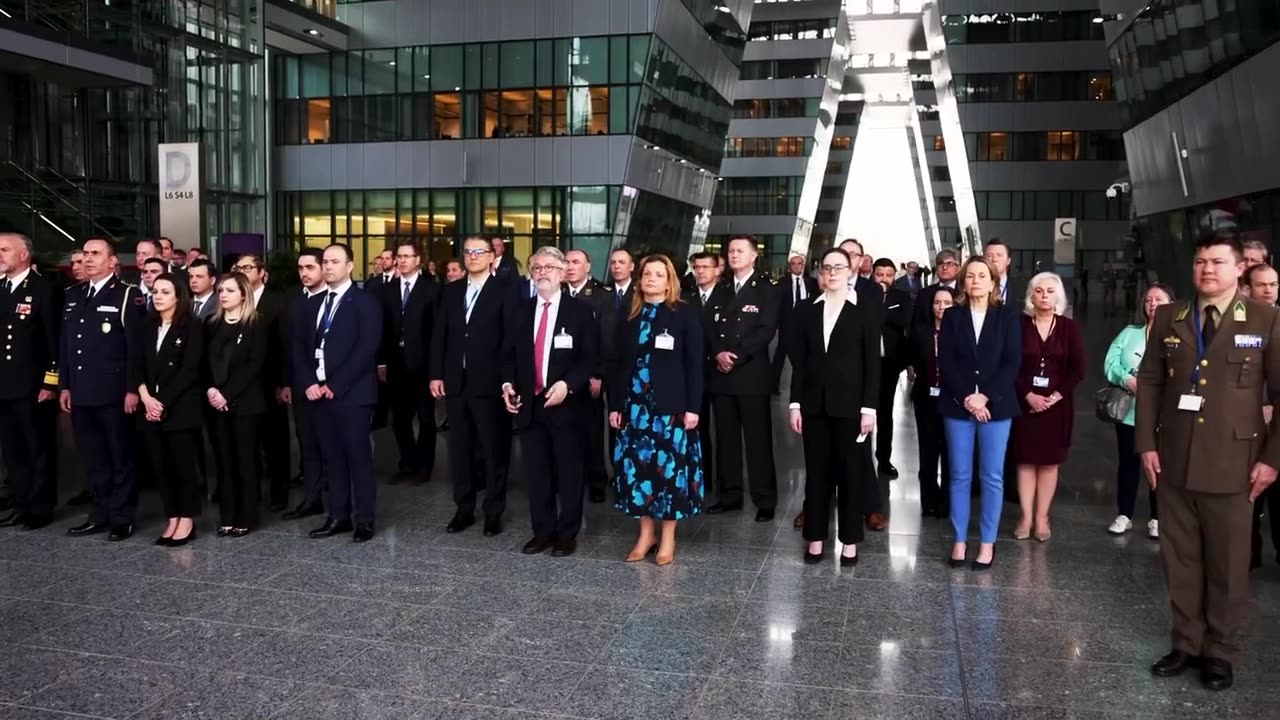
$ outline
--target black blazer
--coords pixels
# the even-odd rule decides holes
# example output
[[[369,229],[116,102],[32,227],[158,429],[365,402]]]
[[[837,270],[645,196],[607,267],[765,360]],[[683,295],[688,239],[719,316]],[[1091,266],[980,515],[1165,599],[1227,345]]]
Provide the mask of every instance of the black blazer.
[[[286,376],[287,350],[281,325],[289,304],[284,295],[264,288],[262,296],[255,308],[258,318],[257,322],[263,325],[266,332],[266,358],[264,368],[264,392],[273,395],[276,388],[287,386]]]
[[[206,388],[217,388],[230,405],[230,412],[243,416],[259,414],[266,411],[267,366],[266,361],[270,342],[268,324],[260,319],[251,324],[238,324],[229,329],[221,319],[213,319],[205,325],[205,350],[204,379]],[[224,345],[218,340],[220,333],[227,333],[228,342]],[[217,378],[224,378],[219,384]]]
[[[863,305],[845,302],[832,330],[829,343],[824,346],[823,324],[826,300],[821,297],[805,303],[796,314],[797,333],[791,355],[793,367],[790,402],[799,403],[802,415],[853,418],[860,417],[862,408],[877,408],[881,362],[879,350],[880,334],[876,319],[878,314]]]
[[[421,272],[411,291],[407,304],[402,308],[402,280],[380,286],[380,297],[384,328],[378,361],[378,365],[387,367],[394,372],[406,372],[416,376],[425,376],[429,370],[430,360],[429,350],[436,316],[438,311],[440,288],[433,278]]]
[[[56,391],[58,386],[58,369],[59,345],[64,293],[61,286],[31,269],[22,284],[8,292],[0,291],[0,325],[4,326],[6,337],[6,352],[0,365],[0,398],[9,400],[34,399],[40,390]]]
[[[905,368],[909,360],[907,337],[911,321],[912,299],[906,291],[890,287],[887,291],[875,296],[880,305],[881,331],[885,352],[882,372],[895,375]],[[864,300],[860,295],[859,300]]]
[[[141,348],[134,370],[134,380],[129,387],[137,389],[145,384],[149,393],[164,406],[165,411],[159,425],[164,431],[195,430],[203,425],[203,409],[207,404],[202,374],[205,353],[204,348],[205,330],[203,321],[189,314],[169,328],[158,351],[156,345],[161,323],[158,315],[153,314],[145,319],[141,328]]]
[[[939,342],[939,360],[942,373],[942,383],[939,410],[944,416],[956,419],[967,419],[972,416],[964,407],[964,399],[977,390],[987,396],[992,420],[1010,419],[1021,414],[1014,384],[1020,367],[1022,347],[1020,313],[1009,305],[988,306],[980,338],[976,342],[972,315],[968,307],[957,305],[947,310],[943,317]]]
[[[613,297],[605,290],[605,286],[593,278],[588,278],[575,298],[591,307],[599,328],[600,347],[597,357],[597,365],[592,374],[593,378],[604,380],[609,377],[613,354],[612,346],[618,314],[614,310]],[[570,292],[569,287],[566,283],[562,288],[566,294]]]
[[[619,318],[615,342],[617,360],[609,387],[609,411],[622,413],[625,421],[629,390],[637,358],[641,352],[648,352],[650,359],[650,375],[655,401],[649,412],[660,415],[675,415],[700,412],[704,387],[705,351],[703,345],[703,332],[695,307],[681,303],[673,309],[664,304],[659,307],[649,336],[643,344],[639,343],[640,316]],[[655,349],[655,338],[665,332],[674,338],[674,348],[670,351]]]
[[[430,351],[430,379],[444,381],[447,395],[469,398],[498,398],[500,394],[504,352],[508,347],[507,331],[512,322],[514,295],[510,283],[491,274],[475,301],[470,322],[467,322],[465,304],[469,281],[465,277],[446,286],[442,292],[440,308],[434,325]]]
[[[549,366],[547,370],[547,388],[563,379],[571,393],[561,405],[544,411],[548,424],[572,425],[583,417],[589,382],[597,366],[600,349],[599,326],[591,305],[562,291],[554,327],[548,326],[547,342],[551,343]],[[515,424],[521,428],[531,423],[534,404],[541,405],[544,401],[534,395],[536,378],[534,366],[536,309],[541,298],[530,298],[515,310],[510,336],[510,349],[504,354],[503,383],[510,383],[523,401]],[[572,348],[556,348],[554,338],[563,335],[571,337]]]
[[[321,383],[317,375],[318,366],[315,357],[318,322],[328,290],[305,300],[294,320],[297,324],[292,333],[291,343],[293,386],[304,390],[314,384],[321,384],[333,393],[335,405],[356,407],[375,406],[378,401],[378,385],[376,377],[376,360],[383,332],[381,307],[370,293],[352,284],[344,293],[333,311],[332,323],[325,341],[325,381]]]
[[[715,329],[714,315],[716,307],[727,302],[732,293],[731,287],[716,283],[712,288],[705,305],[701,299],[701,289],[695,286],[692,290],[682,290],[682,301],[691,307],[698,310],[698,316],[702,326],[704,342],[705,370],[704,376],[707,383],[704,387],[704,393],[709,385],[710,379],[715,367],[711,350],[714,345],[712,334]]]
[[[779,331],[781,335],[791,335],[797,328],[789,323],[792,318],[801,307],[813,301],[819,293],[818,282],[807,274],[801,275],[801,280],[806,290],[806,298],[793,307],[795,287],[795,277],[789,272],[785,272],[776,287],[779,295]]]
[[[772,366],[768,349],[778,328],[778,314],[779,296],[776,285],[761,272],[756,271],[735,295],[731,279],[726,292],[714,305],[713,316],[714,326],[708,335],[713,342],[709,354],[713,357],[724,351],[733,352],[737,357],[730,373],[713,372],[710,382],[710,389],[713,393],[733,395],[769,395],[772,381]]]

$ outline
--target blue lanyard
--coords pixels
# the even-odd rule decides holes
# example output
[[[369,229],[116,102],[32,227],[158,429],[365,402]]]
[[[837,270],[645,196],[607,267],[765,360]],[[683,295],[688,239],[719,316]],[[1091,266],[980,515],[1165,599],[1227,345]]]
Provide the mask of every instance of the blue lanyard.
[[[1201,364],[1205,356],[1206,348],[1204,343],[1203,332],[1200,322],[1200,314],[1198,303],[1193,300],[1193,322],[1195,333],[1197,353],[1194,367],[1191,374],[1192,392],[1194,394],[1198,386]]]
[[[336,297],[336,293],[330,291],[325,300],[326,309],[322,311],[322,327],[323,325],[322,337],[326,336],[331,327],[338,303]]]

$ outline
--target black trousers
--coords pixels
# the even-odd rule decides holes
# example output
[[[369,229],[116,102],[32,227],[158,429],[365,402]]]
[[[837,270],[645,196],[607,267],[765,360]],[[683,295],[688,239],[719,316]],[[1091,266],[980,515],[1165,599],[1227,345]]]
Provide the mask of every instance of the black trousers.
[[[605,460],[605,453],[612,457],[612,447],[605,444],[605,427],[607,413],[603,391],[599,398],[587,398],[584,420],[582,442],[584,458],[585,485],[592,491],[603,492],[609,483]]]
[[[211,417],[216,428],[214,435],[222,475],[219,488],[220,526],[253,529],[258,525],[258,507],[260,499],[261,470],[259,440],[259,427],[266,422],[267,415],[238,415],[232,412],[217,412]]]
[[[919,469],[918,475],[922,512],[948,513],[950,504],[950,478],[949,455],[942,416],[937,410],[937,398],[926,398],[915,402],[913,406],[917,426]],[[941,476],[938,470],[941,462]]]
[[[459,512],[474,514],[480,483],[472,480],[475,475],[467,462],[458,460],[479,455],[485,496],[482,509],[486,516],[501,516],[505,510],[511,435],[511,419],[499,399],[495,396],[480,398],[445,398],[450,423],[449,442],[454,501]]]
[[[90,520],[95,523],[122,526],[133,524],[137,501],[134,444],[136,430],[132,417],[124,413],[122,397],[120,403],[107,406],[73,406],[71,416],[73,431],[85,470],[92,499]]]
[[[894,368],[886,367],[880,379],[877,413],[877,425],[875,435],[875,456],[878,467],[891,464],[895,402],[897,388],[901,370],[894,372]]]
[[[58,407],[55,399],[39,404],[34,397],[0,401],[0,444],[15,507],[20,517],[36,519],[50,518],[56,506],[57,479],[56,470],[56,427]]]
[[[718,499],[721,504],[737,504],[742,502],[744,479],[743,454],[744,440],[749,471],[749,491],[754,505],[761,510],[774,510],[777,502],[777,488],[772,441],[770,395],[734,395],[716,394],[713,399],[717,425],[718,462],[720,470]]]
[[[836,504],[838,527],[837,537],[843,544],[855,544],[864,540],[863,521],[863,502],[868,494],[864,486],[866,466],[864,446],[850,440],[859,434],[860,418],[836,418],[824,415],[805,415],[802,419],[802,441],[806,469],[803,537],[810,542],[824,541],[828,538],[832,500]]]
[[[261,427],[260,442],[268,479],[268,496],[270,505],[279,506],[287,504],[289,496],[289,488],[292,477],[291,468],[291,445],[289,429],[289,418],[287,406],[277,402],[273,396],[268,400],[267,411],[260,420]]]
[[[194,471],[197,445],[204,443],[200,430],[194,429],[164,431],[158,423],[148,422],[143,428],[143,444],[151,475],[155,479],[167,518],[182,517],[193,518],[199,515],[201,506],[199,484],[199,479]]]
[[[369,433],[374,407],[340,405],[331,400],[320,400],[313,405],[315,422],[321,445],[320,449],[327,486],[327,508],[330,518],[337,522],[350,519],[357,523],[373,526],[376,514],[376,485],[373,461],[373,448]]]
[[[324,477],[324,466],[321,456],[321,446],[314,418],[315,409],[313,401],[308,400],[303,396],[295,396],[293,404],[293,418],[295,433],[300,451],[300,463],[304,486],[304,503],[311,505],[322,504],[326,488]]]
[[[1146,484],[1142,475],[1140,457],[1136,450],[1136,434],[1135,427],[1121,423],[1116,423],[1115,428],[1117,443],[1117,505],[1119,514],[1133,519],[1136,511],[1136,500],[1140,484]],[[1158,519],[1157,494],[1155,490],[1149,490],[1150,519]],[[1260,510],[1261,502],[1255,505],[1255,511]]]
[[[412,474],[422,473],[429,480],[435,463],[437,431],[434,415],[434,399],[428,391],[428,379],[404,372],[390,374],[388,384],[391,397],[391,411],[392,426],[399,453],[399,469],[401,473]],[[413,431],[415,419],[417,423],[417,432]]]
[[[571,539],[577,536],[582,524],[584,487],[583,454],[583,434],[579,425],[548,424],[545,411],[535,406],[531,423],[520,431],[520,440],[529,500],[532,530],[535,536]]]
[[[698,429],[702,445],[703,477],[703,486],[704,494],[718,491],[719,485],[715,477],[716,462],[714,433],[719,431],[719,426],[712,427],[712,396],[708,393],[703,393]]]
[[[777,343],[775,347],[771,362],[771,385],[769,389],[770,392],[775,392],[780,390],[781,375],[788,355],[787,351],[794,339],[784,334],[780,330],[778,334]]]

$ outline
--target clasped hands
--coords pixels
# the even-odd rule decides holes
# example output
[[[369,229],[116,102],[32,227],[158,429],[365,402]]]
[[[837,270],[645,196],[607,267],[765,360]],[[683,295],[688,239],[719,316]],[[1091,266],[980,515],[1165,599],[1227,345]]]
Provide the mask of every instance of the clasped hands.
[[[543,397],[545,397],[544,408],[551,408],[562,404],[569,394],[567,383],[562,380],[556,382],[544,392]],[[509,414],[517,414],[522,404],[513,386],[509,383],[503,386],[502,391],[503,402]]]
[[[965,398],[964,403],[964,407],[974,418],[978,422],[983,423],[991,421],[991,413],[987,407],[988,397],[981,393],[974,393]]]
[[[1044,396],[1030,392],[1024,397],[1033,414],[1043,412],[1049,409],[1055,405],[1062,399],[1062,395],[1056,392],[1049,396]]]

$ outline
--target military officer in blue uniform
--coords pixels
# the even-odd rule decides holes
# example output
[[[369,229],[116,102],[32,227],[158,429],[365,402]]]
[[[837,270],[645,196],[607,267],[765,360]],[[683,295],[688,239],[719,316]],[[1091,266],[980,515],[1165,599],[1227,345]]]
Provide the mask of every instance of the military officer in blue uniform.
[[[60,407],[71,415],[73,432],[85,466],[93,501],[88,521],[67,531],[74,537],[110,531],[109,541],[125,540],[132,535],[136,498],[132,416],[138,404],[139,396],[128,388],[128,372],[139,349],[136,334],[144,315],[145,300],[135,286],[125,283],[112,273],[116,252],[107,240],[89,239],[83,247],[86,282],[69,293],[64,302],[59,363]]]
[[[57,350],[62,292],[60,285],[39,274],[32,266],[32,246],[29,237],[14,233],[0,233],[0,325],[4,335],[4,350],[0,357],[0,444],[15,497],[12,513],[0,514],[0,527],[20,525],[27,529],[37,529],[50,524],[56,502],[56,432]]]

